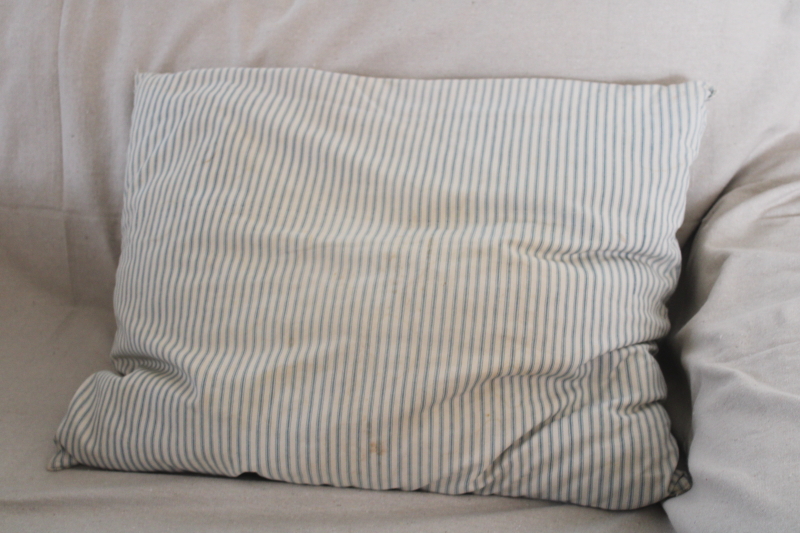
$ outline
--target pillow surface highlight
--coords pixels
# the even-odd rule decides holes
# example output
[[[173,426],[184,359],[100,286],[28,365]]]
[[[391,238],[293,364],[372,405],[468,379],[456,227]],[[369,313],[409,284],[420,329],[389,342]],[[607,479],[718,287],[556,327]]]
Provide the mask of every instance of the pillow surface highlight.
[[[654,358],[655,340],[669,331],[665,300],[675,287],[681,259],[675,233],[682,220],[690,166],[699,146],[710,89],[702,83],[628,86],[552,79],[484,79],[438,80],[381,79],[302,69],[211,69],[137,76],[122,221],[123,244],[114,297],[118,328],[111,354],[117,373],[102,370],[79,388],[57,433],[53,470],[80,464],[115,470],[183,472],[236,476],[245,472],[294,483],[542,498],[610,509],[632,509],[653,503],[688,488],[664,408],[665,385]]]

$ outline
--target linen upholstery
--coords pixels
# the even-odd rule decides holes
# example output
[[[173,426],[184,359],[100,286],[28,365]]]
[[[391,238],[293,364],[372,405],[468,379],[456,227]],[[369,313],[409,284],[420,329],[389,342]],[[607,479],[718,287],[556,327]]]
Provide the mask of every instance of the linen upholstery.
[[[517,2],[442,0],[410,4],[388,0],[366,2],[299,0],[268,2],[246,0],[105,2],[101,0],[8,1],[0,3],[0,100],[0,308],[0,522],[4,531],[118,531],[466,531],[508,530],[668,532],[799,531],[796,473],[800,468],[797,336],[800,286],[792,268],[796,261],[798,199],[800,108],[800,9],[792,0],[652,3],[627,1]],[[704,79],[717,89],[687,195],[687,213],[678,237],[686,259],[679,288],[669,305],[675,329],[658,355],[669,384],[667,407],[681,442],[688,448],[694,487],[683,495],[637,511],[620,513],[526,499],[336,489],[262,481],[246,482],[192,475],[138,474],[75,468],[53,474],[43,469],[53,454],[52,436],[75,390],[90,373],[112,367],[108,355],[116,331],[111,300],[120,248],[120,215],[135,73],[233,66],[260,67],[313,67],[337,72],[411,78],[540,76],[628,83],[665,83]]]

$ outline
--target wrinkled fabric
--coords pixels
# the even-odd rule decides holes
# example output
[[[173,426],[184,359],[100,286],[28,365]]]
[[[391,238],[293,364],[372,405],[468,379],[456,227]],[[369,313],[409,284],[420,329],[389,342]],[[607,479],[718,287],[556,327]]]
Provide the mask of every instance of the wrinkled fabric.
[[[664,363],[678,369],[668,400],[676,431],[683,437],[695,483],[691,491],[664,504],[677,531],[790,531],[800,529],[791,505],[798,498],[798,346],[800,286],[797,271],[800,86],[800,5],[792,1],[628,3],[474,2],[441,1],[409,6],[398,2],[181,2],[65,2],[4,2],[0,8],[0,151],[0,260],[2,323],[2,470],[0,519],[19,529],[102,528],[103,520],[134,517],[137,508],[148,526],[213,523],[201,517],[240,519],[261,514],[271,500],[298,530],[311,516],[285,485],[257,485],[283,495],[244,500],[241,493],[200,478],[134,476],[77,470],[58,474],[44,473],[54,430],[74,388],[90,373],[105,368],[115,323],[109,318],[119,244],[122,179],[136,72],[164,72],[214,66],[303,66],[348,73],[401,77],[539,76],[615,82],[669,82],[698,79],[717,88],[687,198],[687,215],[679,235],[686,257],[681,286],[671,302],[675,333],[661,354]],[[529,501],[517,525],[564,524],[591,515],[592,531],[624,519],[632,531],[665,529],[662,511],[620,516],[560,506],[557,519]],[[234,512],[202,505],[202,493],[218,502],[237,500]],[[366,514],[384,511],[391,493],[360,507]],[[324,525],[333,517],[320,511],[314,518]],[[479,526],[486,515],[457,523]],[[416,512],[415,524],[437,511]],[[333,509],[337,491],[320,509]],[[429,522],[430,529],[449,527],[446,522]],[[294,512],[285,501],[299,503]]]

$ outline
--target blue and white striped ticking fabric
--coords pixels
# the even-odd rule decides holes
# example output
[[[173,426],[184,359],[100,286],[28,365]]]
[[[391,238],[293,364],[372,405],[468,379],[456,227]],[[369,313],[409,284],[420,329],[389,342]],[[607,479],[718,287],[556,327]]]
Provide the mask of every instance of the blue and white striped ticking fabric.
[[[145,74],[137,78],[122,227],[123,246],[114,301],[119,325],[112,356],[119,374],[99,371],[79,388],[58,431],[54,470],[78,464],[130,471],[183,471],[235,476],[245,472],[294,483],[534,497],[613,509],[636,508],[664,498],[681,489],[677,449],[661,404],[666,389],[654,358],[654,340],[669,330],[664,301],[675,286],[681,256],[674,235],[682,220],[689,165],[698,150],[710,89],[701,83],[629,86],[549,79],[412,80],[371,78],[302,69],[211,69],[172,74]]]

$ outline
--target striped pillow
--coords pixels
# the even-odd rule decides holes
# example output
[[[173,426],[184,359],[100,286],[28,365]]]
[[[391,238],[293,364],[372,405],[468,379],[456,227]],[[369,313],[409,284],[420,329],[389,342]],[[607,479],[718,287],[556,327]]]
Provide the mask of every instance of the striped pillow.
[[[654,358],[655,340],[669,330],[665,300],[675,287],[681,256],[674,234],[682,220],[689,166],[698,150],[710,89],[701,83],[627,86],[551,79],[480,79],[446,80],[380,79],[302,69],[214,69],[137,76],[122,223],[123,244],[115,295],[118,330],[111,355],[118,373],[97,372],[79,388],[58,430],[53,470],[80,464],[115,470],[189,472],[234,476],[247,472],[290,483],[532,497],[613,509],[634,509],[687,489],[664,408],[665,385]]]

